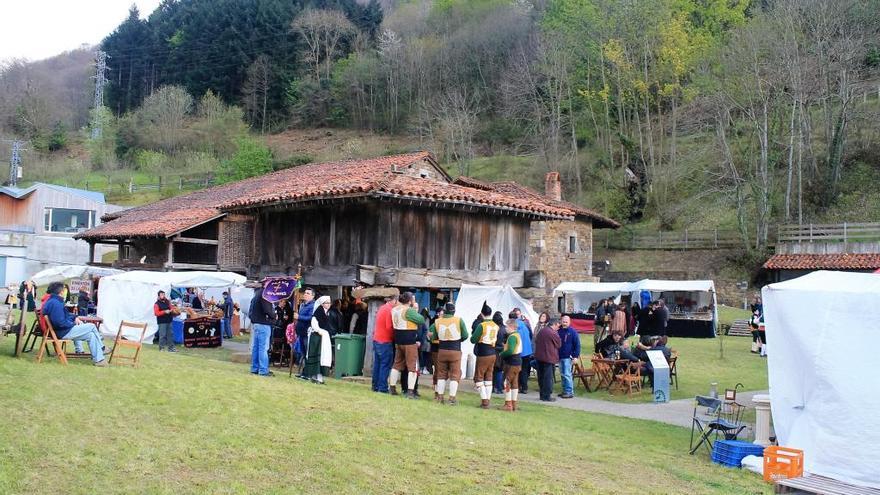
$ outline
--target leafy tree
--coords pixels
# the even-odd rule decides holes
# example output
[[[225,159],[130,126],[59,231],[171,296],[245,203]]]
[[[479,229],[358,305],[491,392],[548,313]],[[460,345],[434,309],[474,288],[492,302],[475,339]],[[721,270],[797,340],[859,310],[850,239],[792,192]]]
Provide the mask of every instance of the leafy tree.
[[[222,163],[219,178],[220,183],[227,183],[265,174],[273,171],[273,161],[271,151],[259,140],[249,137],[241,137],[236,141],[237,151],[230,159]]]

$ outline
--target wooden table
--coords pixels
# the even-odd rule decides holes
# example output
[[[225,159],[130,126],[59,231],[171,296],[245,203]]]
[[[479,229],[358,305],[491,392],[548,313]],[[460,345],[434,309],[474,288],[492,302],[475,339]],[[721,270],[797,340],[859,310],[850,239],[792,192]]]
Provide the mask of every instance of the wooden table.
[[[624,359],[619,360],[607,358],[600,359],[594,357],[592,360],[598,378],[596,390],[603,389],[607,389],[610,393],[614,382],[614,377],[622,372],[631,361]]]

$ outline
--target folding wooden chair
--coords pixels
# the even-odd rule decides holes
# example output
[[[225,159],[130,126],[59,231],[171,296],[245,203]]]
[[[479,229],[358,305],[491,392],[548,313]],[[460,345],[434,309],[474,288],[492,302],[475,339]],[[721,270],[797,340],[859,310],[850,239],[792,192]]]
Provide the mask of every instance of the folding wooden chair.
[[[574,378],[579,378],[584,386],[587,392],[592,392],[589,382],[598,374],[591,368],[586,368],[580,355],[573,363],[573,374]]]
[[[642,388],[641,362],[632,362],[626,364],[626,366],[622,368],[620,373],[614,376],[614,380],[618,383],[620,389],[630,395],[635,391],[641,392]]]
[[[610,388],[613,382],[613,375],[611,366],[608,360],[598,357],[593,357],[591,360],[592,364],[592,368],[596,375],[596,379],[597,381],[595,391],[604,388]]]
[[[139,367],[139,357],[147,326],[146,323],[129,322],[123,320],[120,324],[108,362],[112,364],[115,358],[118,364],[126,364],[135,367]],[[124,339],[123,333],[125,329],[129,329],[140,330],[140,335],[137,341]],[[126,355],[119,352],[122,348],[129,348],[134,349],[134,355]]]
[[[673,353],[669,359],[667,360],[669,365],[670,383],[671,381],[677,391],[679,387],[678,384],[678,377],[676,363],[677,365],[677,357],[678,357],[677,353]]]
[[[65,350],[67,343],[73,341],[66,339],[59,339],[56,334],[50,322],[47,317],[40,315],[39,319],[42,332],[42,340],[40,344],[40,349],[37,358],[37,362],[41,364],[44,353],[48,351],[48,347],[52,345],[60,362],[66,366],[68,362]]]
[[[41,312],[38,308],[35,313],[36,318],[33,322],[29,331],[24,341],[24,345],[22,347],[22,352],[31,352],[36,344],[37,340],[44,335],[44,324],[41,317]],[[23,321],[21,325],[25,325]]]

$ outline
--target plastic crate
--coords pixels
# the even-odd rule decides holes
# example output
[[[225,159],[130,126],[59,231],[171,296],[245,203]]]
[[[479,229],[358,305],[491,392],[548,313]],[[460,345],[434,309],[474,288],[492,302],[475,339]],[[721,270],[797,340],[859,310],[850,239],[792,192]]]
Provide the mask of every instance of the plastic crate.
[[[803,464],[804,458],[802,450],[776,446],[770,446],[765,449],[763,465],[764,480],[768,482],[774,482],[782,479],[795,478],[803,475]]]
[[[741,441],[731,440],[717,440],[713,447],[712,458],[713,462],[734,467],[740,467],[743,458],[750,455],[762,456],[764,451],[763,446]]]
[[[762,456],[764,451],[764,446],[748,442],[736,440],[717,440],[714,445],[714,449],[720,452],[730,454],[743,454],[743,457],[750,455]]]

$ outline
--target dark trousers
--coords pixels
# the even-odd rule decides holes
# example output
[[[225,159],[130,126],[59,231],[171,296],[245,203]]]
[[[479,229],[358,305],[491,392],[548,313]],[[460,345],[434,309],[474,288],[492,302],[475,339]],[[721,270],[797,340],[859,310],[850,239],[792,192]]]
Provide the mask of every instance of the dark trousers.
[[[504,394],[503,383],[503,369],[495,369],[493,373],[493,393],[498,394]],[[500,357],[496,357],[496,360],[500,360]]]
[[[526,393],[528,390],[528,382],[531,369],[532,360],[530,356],[522,357],[522,365],[521,370],[519,374],[519,393]]]
[[[554,380],[554,364],[540,361],[537,361],[537,370],[540,400],[549,400],[552,396]]]
[[[373,354],[372,385],[373,391],[388,393],[388,379],[390,372],[394,354],[393,343],[379,343],[373,342]]]

